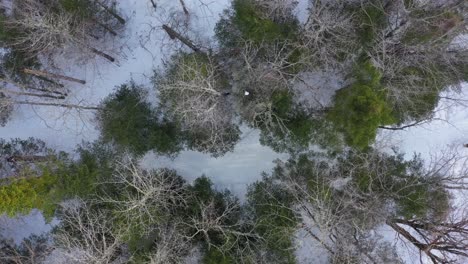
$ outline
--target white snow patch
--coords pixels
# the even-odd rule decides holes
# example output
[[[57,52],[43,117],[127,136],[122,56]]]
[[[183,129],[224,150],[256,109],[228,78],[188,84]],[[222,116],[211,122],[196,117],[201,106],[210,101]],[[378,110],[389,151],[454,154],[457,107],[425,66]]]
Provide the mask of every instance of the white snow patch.
[[[305,24],[306,23],[309,16],[309,10],[311,1],[309,0],[301,0],[297,1],[297,4],[293,11],[297,18],[301,24]]]
[[[177,170],[178,173],[190,182],[203,175],[209,177],[213,182],[216,188],[221,189],[229,189],[233,194],[238,195],[240,199],[244,199],[247,189],[247,185],[262,179],[262,172],[270,172],[275,165],[273,161],[277,159],[287,159],[289,155],[276,153],[266,146],[262,146],[259,142],[259,131],[241,127],[242,139],[235,147],[234,151],[226,154],[218,158],[214,158],[209,155],[193,151],[185,151],[178,155],[174,160],[163,156],[158,156],[153,153],[149,153],[142,159],[141,164],[144,168],[151,169],[166,167]]]
[[[451,44],[451,49],[468,49],[468,34],[464,34],[455,38]]]
[[[40,235],[51,231],[52,227],[58,223],[57,219],[52,219],[51,223],[47,223],[40,211],[33,209],[28,215],[20,216],[16,218],[10,218],[4,215],[0,216],[0,232],[2,236],[7,239],[13,239],[14,242],[18,244],[22,242],[22,240],[34,234],[36,235]]]
[[[416,247],[399,236],[390,226],[386,225],[382,225],[374,229],[375,233],[382,237],[382,242],[386,241],[392,244],[395,248],[397,252],[399,257],[406,263],[420,263],[420,260],[422,261],[421,263],[430,263],[430,262],[425,255],[420,253]]]
[[[461,154],[468,155],[468,148],[464,148],[462,145],[468,143],[468,88],[468,84],[464,84],[460,94],[451,96],[465,102],[465,104],[455,104],[452,100],[442,100],[436,110],[436,115],[434,120],[428,123],[408,128],[408,129],[396,131],[381,130],[378,135],[377,142],[381,141],[390,142],[385,145],[398,146],[400,150],[406,154],[408,158],[412,157],[413,153],[421,153],[422,159],[429,160],[431,154],[452,145],[457,146]]]
[[[302,221],[302,227],[298,229],[295,233],[295,240],[294,240],[296,248],[295,255],[299,263],[321,264],[325,264],[329,263],[330,253],[318,240],[311,235],[312,234],[322,241],[323,243],[327,243],[327,245],[333,245],[329,238],[327,233],[323,232],[325,230],[320,230],[317,225],[315,221],[308,215],[304,209],[298,208]],[[313,208],[307,209],[313,213]]]
[[[329,252],[316,240],[311,237],[305,229],[301,229],[296,232],[295,237],[295,243],[296,249],[295,253],[296,257],[298,263],[319,264],[329,264]]]

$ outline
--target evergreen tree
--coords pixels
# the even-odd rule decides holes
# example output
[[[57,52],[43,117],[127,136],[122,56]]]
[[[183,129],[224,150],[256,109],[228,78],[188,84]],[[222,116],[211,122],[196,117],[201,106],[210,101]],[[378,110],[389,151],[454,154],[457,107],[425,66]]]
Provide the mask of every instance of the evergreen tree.
[[[334,106],[328,114],[328,118],[335,124],[337,128],[344,132],[347,143],[351,146],[363,149],[375,140],[378,127],[382,125],[394,124],[396,121],[393,115],[392,110],[385,100],[380,82],[381,76],[377,69],[368,62],[357,67],[361,67],[355,71],[356,82],[349,87],[339,90],[336,94],[334,100]]]
[[[102,109],[98,112],[97,117],[104,142],[113,142],[120,146],[127,148],[134,153],[140,155],[150,150],[153,150],[159,153],[172,154],[177,152],[180,148],[180,144],[179,133],[176,126],[163,118],[161,119],[156,111],[149,103],[145,101],[145,92],[143,88],[132,82],[118,87],[117,91],[109,96],[101,103]]]

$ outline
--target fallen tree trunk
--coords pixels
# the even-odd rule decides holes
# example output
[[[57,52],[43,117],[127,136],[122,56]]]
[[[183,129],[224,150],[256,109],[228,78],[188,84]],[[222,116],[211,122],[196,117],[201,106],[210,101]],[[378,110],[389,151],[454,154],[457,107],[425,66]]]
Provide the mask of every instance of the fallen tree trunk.
[[[191,49],[195,52],[204,54],[199,47],[196,46],[191,40],[186,37],[183,36],[167,25],[164,24],[162,27],[164,29],[171,39],[177,39],[183,43],[185,45]]]
[[[102,108],[98,107],[87,106],[83,106],[74,104],[56,103],[35,102],[27,101],[18,101],[12,100],[14,101],[10,101],[15,104],[26,105],[46,106],[52,106],[66,108],[72,108],[86,110],[102,110]]]
[[[113,57],[107,54],[92,47],[89,47],[89,48],[91,51],[99,56],[100,56],[112,62],[116,61],[115,60]]]
[[[51,73],[43,71],[37,70],[27,69],[23,69],[23,71],[24,73],[33,75],[38,76],[50,78],[60,79],[78,83],[82,84],[86,84],[86,81],[70,77],[58,74]]]
[[[103,4],[98,0],[96,0],[97,4],[100,6],[107,12],[115,18],[123,25],[126,23],[125,19],[123,18],[110,8]]]

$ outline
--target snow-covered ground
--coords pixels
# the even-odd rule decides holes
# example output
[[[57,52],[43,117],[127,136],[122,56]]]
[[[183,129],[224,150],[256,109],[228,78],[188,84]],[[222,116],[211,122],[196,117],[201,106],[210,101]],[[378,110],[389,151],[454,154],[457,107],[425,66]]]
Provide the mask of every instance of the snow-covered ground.
[[[453,146],[462,154],[468,155],[468,149],[462,145],[468,143],[468,83],[465,83],[460,94],[451,94],[450,97],[458,99],[460,103],[455,104],[453,100],[446,100],[442,99],[435,111],[434,121],[407,129],[398,131],[381,130],[378,137],[377,141],[384,142],[398,146],[402,152],[412,155],[415,152],[420,153],[424,159],[429,159],[431,155],[449,146]]]
[[[33,233],[39,235],[49,232],[56,223],[57,225],[57,220],[53,219],[50,223],[47,223],[43,216],[41,212],[37,210],[32,210],[28,215],[18,218],[14,219],[6,217],[0,217],[0,232],[3,237],[11,239],[16,243],[21,243],[22,239],[29,237]]]
[[[166,33],[161,29],[161,25],[174,16],[181,16],[183,12],[179,1],[169,0],[162,0],[154,1],[159,5],[155,10],[149,0],[120,0],[118,7],[125,16],[127,20],[125,31],[120,34],[122,37],[106,43],[108,45],[99,48],[116,57],[116,63],[110,63],[99,58],[93,61],[84,63],[70,55],[57,60],[56,63],[62,74],[85,80],[87,85],[66,83],[66,87],[70,90],[69,102],[87,105],[96,105],[118,86],[132,79],[137,83],[149,86],[149,78],[153,73],[153,69],[161,66],[163,58],[168,58],[178,45],[166,37]],[[20,106],[15,109],[11,121],[4,127],[0,127],[0,137],[6,139],[35,137],[43,140],[52,148],[71,152],[83,141],[92,141],[98,138],[99,134],[93,122],[93,113],[89,111],[81,111],[52,107],[26,106]],[[191,159],[191,164],[197,164],[200,170],[195,172],[200,174],[205,173],[209,176],[214,177],[214,182],[219,186],[239,186],[246,177],[242,176],[225,177],[222,183],[216,181],[216,176],[222,173],[222,163],[236,163],[235,159],[246,159],[247,155],[257,157],[257,163],[261,165],[257,168],[250,167],[251,171],[244,171],[244,175],[252,176],[258,174],[260,170],[269,170],[273,165],[264,165],[279,156],[264,148],[258,148],[258,134],[252,133],[243,142],[244,149],[238,156],[234,155],[229,158],[223,158],[224,162],[188,152],[181,155],[178,159],[184,162]],[[229,6],[229,0],[185,0],[190,14],[189,20],[193,35],[197,35],[209,45],[214,34],[214,27],[219,18],[222,11]],[[35,211],[30,214],[13,220],[0,216],[0,232],[5,236],[20,241],[33,231],[38,234],[51,229],[39,212]],[[153,97],[147,99],[152,102],[157,100],[153,92]],[[208,173],[209,166],[215,173]],[[195,162],[197,156],[199,160]]]
[[[148,85],[148,77],[152,75],[153,69],[161,65],[162,59],[167,58],[177,45],[168,39],[160,27],[170,15],[183,16],[179,0],[158,0],[156,11],[148,0],[119,0],[119,8],[127,18],[127,24],[121,38],[115,40],[104,48],[118,58],[114,65],[99,59],[89,63],[74,63],[70,57],[57,62],[63,70],[63,74],[86,80],[87,85],[66,84],[71,92],[71,102],[78,102],[89,105],[96,105],[117,86],[131,79],[140,84]],[[218,188],[228,188],[241,197],[245,194],[247,185],[261,178],[261,172],[268,172],[273,168],[275,159],[287,159],[287,155],[275,153],[268,148],[260,145],[258,132],[243,128],[242,139],[233,152],[216,159],[206,155],[190,151],[183,152],[174,160],[148,153],[141,163],[148,168],[165,166],[177,169],[180,174],[190,180],[203,174],[211,178]],[[0,127],[0,136],[5,139],[15,137],[23,138],[34,137],[42,139],[51,147],[59,150],[72,151],[81,141],[93,141],[99,136],[92,120],[94,115],[89,112],[77,112],[72,110],[47,107],[20,106],[16,109],[11,121],[4,127]],[[468,154],[468,148],[463,148],[462,143],[468,143],[468,109],[463,106],[447,108],[442,104],[437,115],[447,121],[436,121],[402,131],[380,131],[378,142],[391,142],[407,153],[420,152],[424,158],[428,158],[431,153],[454,143],[463,153]],[[185,0],[190,14],[189,20],[192,34],[201,36],[204,43],[211,45],[214,26],[224,8],[228,7],[230,0]],[[38,212],[34,211],[30,215],[16,219],[0,218],[1,233],[18,241],[33,231],[39,233],[51,229]],[[311,254],[309,241],[303,233],[298,233],[298,237],[303,237],[298,256],[303,263],[324,263],[324,253],[316,252],[322,258],[315,258]],[[308,1],[301,1],[296,10],[303,22]],[[468,85],[465,85],[463,97],[468,100]],[[156,95],[150,93],[149,101],[156,101]]]
[[[209,155],[191,151],[185,151],[180,154],[173,160],[166,157],[157,156],[152,153],[145,156],[142,161],[143,168],[155,168],[166,167],[176,169],[178,173],[189,181],[191,181],[203,175],[211,178],[217,189],[228,189],[242,199],[245,197],[246,190],[247,185],[262,179],[262,172],[270,172],[274,165],[273,161],[277,159],[287,159],[289,155],[276,153],[267,147],[260,145],[259,138],[259,131],[242,127],[242,139],[235,147],[234,151],[218,158],[214,158]]]

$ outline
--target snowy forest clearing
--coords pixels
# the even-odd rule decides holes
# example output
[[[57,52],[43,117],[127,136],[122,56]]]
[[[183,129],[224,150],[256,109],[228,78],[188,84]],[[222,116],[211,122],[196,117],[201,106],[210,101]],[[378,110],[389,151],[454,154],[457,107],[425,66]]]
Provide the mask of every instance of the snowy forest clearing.
[[[97,106],[121,85],[131,80],[148,90],[145,100],[153,106],[160,102],[159,93],[151,88],[155,70],[160,70],[166,66],[179,49],[191,51],[171,36],[161,27],[174,20],[186,25],[183,34],[209,50],[218,48],[214,29],[224,10],[230,8],[230,1],[187,0],[183,1],[163,0],[159,1],[123,0],[116,6],[126,20],[125,28],[114,38],[110,38],[98,48],[117,58],[114,64],[100,57],[90,61],[80,61],[79,54],[62,54],[55,58],[55,66],[61,74],[81,79],[87,84],[65,83],[69,93],[65,103],[93,107]],[[275,152],[272,148],[260,143],[264,136],[258,128],[247,127],[247,122],[240,127],[240,138],[233,150],[219,157],[193,150],[183,150],[174,158],[149,152],[138,163],[145,169],[171,168],[176,170],[189,184],[202,175],[207,176],[218,190],[228,189],[242,201],[246,200],[247,186],[262,180],[263,172],[271,174],[277,159],[285,161],[292,156],[286,151]],[[441,100],[432,118],[423,124],[396,131],[380,128],[374,146],[387,151],[395,147],[405,154],[409,161],[414,153],[419,153],[428,163],[435,153],[443,151],[449,147],[458,152],[460,156],[468,156],[468,149],[463,145],[468,143],[468,107],[459,102],[468,102],[468,85],[464,83],[460,94],[455,94],[458,104],[454,105],[452,100]],[[0,129],[0,139],[35,137],[45,141],[50,148],[73,153],[77,145],[99,139],[100,135],[94,111],[61,107],[18,105],[14,110],[10,121]],[[317,82],[307,82],[320,88],[307,93],[307,86],[297,88],[301,97],[297,99],[311,108],[331,105],[335,91],[344,87],[342,76],[325,76],[327,72],[317,72],[308,76]],[[14,238],[17,243],[30,234],[26,230],[36,234],[50,229],[35,210],[30,216],[20,217],[15,220],[4,217],[0,222],[0,229],[5,237]],[[330,252],[313,238],[305,227],[295,231],[296,256],[298,263],[329,263]],[[400,255],[408,264],[419,260],[418,250],[404,248],[410,244],[394,242]],[[373,230],[383,240],[393,242],[397,233],[387,226]],[[302,0],[294,11],[303,24],[307,21],[307,0]],[[19,231],[16,222],[27,221],[29,227]],[[466,197],[457,196],[456,203],[466,202]],[[317,150],[317,145],[308,145],[308,150]],[[328,84],[332,89],[321,89]],[[251,92],[245,89],[245,96]]]

